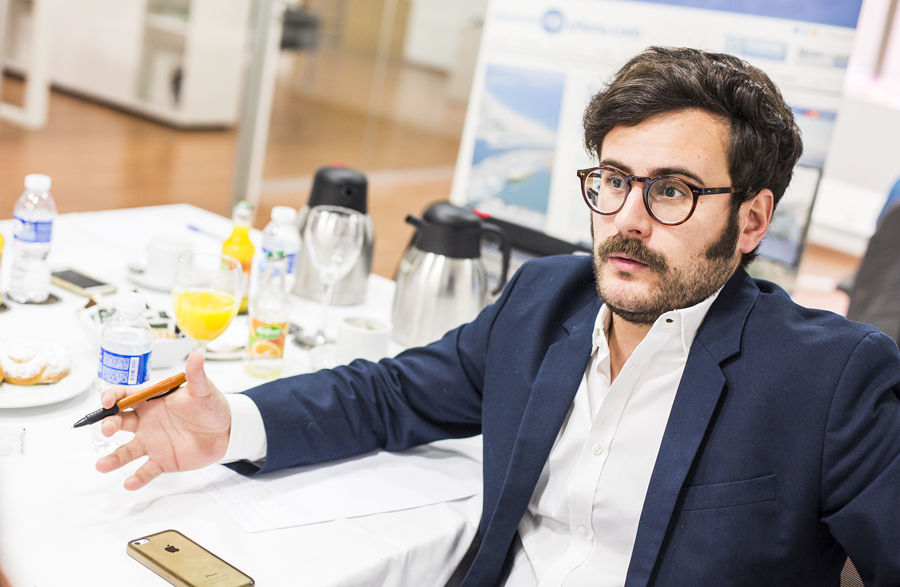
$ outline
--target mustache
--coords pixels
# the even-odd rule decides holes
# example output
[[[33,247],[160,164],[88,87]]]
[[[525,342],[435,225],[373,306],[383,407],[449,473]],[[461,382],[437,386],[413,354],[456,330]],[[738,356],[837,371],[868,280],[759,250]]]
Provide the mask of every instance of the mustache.
[[[606,260],[612,255],[617,253],[625,255],[636,261],[644,264],[656,271],[661,273],[668,270],[668,262],[664,256],[646,247],[640,240],[631,238],[626,238],[618,234],[609,237],[597,246],[595,250],[595,255],[598,260]]]

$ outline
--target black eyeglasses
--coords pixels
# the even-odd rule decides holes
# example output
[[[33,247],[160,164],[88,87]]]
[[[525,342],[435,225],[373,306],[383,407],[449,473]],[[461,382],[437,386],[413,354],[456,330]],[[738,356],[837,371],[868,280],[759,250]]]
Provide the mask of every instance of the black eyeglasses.
[[[675,177],[665,176],[652,178],[628,175],[609,167],[602,166],[578,170],[577,174],[581,181],[583,199],[592,211],[605,215],[616,214],[621,210],[631,189],[632,182],[643,182],[643,201],[648,212],[653,219],[665,225],[677,225],[686,222],[694,212],[699,197],[704,195],[733,193],[735,189],[731,187],[711,188],[702,188]]]

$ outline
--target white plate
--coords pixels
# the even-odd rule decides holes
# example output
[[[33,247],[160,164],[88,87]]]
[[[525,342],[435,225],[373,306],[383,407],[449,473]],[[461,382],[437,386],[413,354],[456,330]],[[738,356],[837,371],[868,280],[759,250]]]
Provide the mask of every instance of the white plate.
[[[96,367],[80,356],[73,356],[73,365],[69,374],[61,380],[53,384],[16,385],[5,381],[0,384],[0,408],[18,408],[40,406],[60,402],[78,395],[90,386],[96,373]]]
[[[243,359],[245,353],[245,349],[225,351],[213,351],[207,348],[204,354],[204,359],[212,361],[230,361]]]
[[[128,264],[127,269],[128,279],[140,287],[162,292],[170,292],[172,285],[171,280],[161,280],[144,274],[140,266],[136,264]]]
[[[220,361],[239,360],[243,358],[246,350],[246,346],[249,335],[249,318],[245,315],[236,317],[223,334],[208,343],[205,350],[205,358],[208,360]]]

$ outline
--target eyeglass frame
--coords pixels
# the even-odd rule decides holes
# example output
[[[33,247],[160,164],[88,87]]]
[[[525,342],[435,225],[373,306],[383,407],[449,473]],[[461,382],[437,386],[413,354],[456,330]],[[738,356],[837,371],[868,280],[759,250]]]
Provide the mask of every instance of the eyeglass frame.
[[[704,195],[727,194],[736,193],[737,189],[733,187],[701,188],[679,177],[668,175],[653,178],[626,174],[620,170],[607,166],[597,166],[575,171],[580,180],[582,196],[587,206],[594,212],[607,216],[617,214],[624,206],[632,190],[632,182],[639,182],[643,184],[642,192],[645,209],[654,220],[666,226],[677,226],[687,221],[694,214],[699,197]],[[655,182],[666,179],[671,180],[676,180],[687,186],[693,196],[691,208],[685,218],[677,222],[666,222],[658,218],[652,211],[649,200],[650,189]],[[616,210],[609,212],[600,211],[591,202],[586,193],[586,178],[593,172],[599,170],[609,171],[621,176],[626,183],[626,191],[621,204]]]

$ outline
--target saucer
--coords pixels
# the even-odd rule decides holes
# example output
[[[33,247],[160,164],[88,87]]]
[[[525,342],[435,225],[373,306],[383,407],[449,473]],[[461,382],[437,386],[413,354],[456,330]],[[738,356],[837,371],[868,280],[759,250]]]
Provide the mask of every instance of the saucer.
[[[235,360],[239,360],[243,358],[246,352],[247,341],[249,336],[248,327],[248,319],[243,316],[238,316],[222,335],[211,341],[206,345],[205,356],[206,360],[224,361]]]
[[[14,300],[7,295],[4,294],[0,303],[0,312],[8,311],[9,307],[3,300],[22,305],[50,305],[58,303],[62,301],[59,296],[51,292],[45,300],[40,302],[26,301],[28,302],[18,302]]]
[[[145,274],[143,268],[139,265],[135,263],[131,263],[127,265],[128,277],[130,281],[143,288],[149,289],[162,292],[170,292],[172,287],[172,279],[163,279]]]

